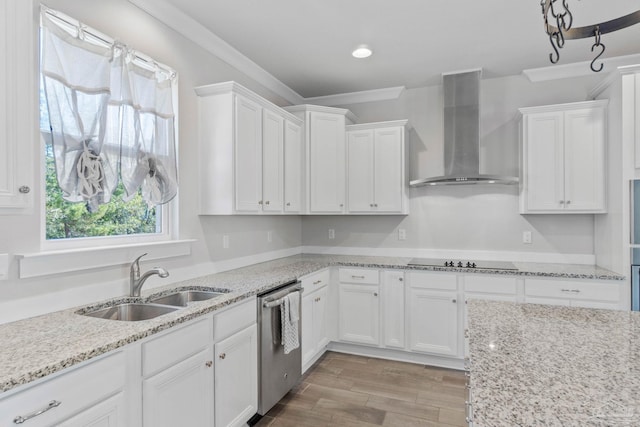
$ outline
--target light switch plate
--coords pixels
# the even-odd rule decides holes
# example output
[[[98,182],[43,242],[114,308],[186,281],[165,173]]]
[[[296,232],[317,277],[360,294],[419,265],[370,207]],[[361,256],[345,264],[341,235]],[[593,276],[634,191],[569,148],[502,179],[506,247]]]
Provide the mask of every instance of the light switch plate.
[[[328,238],[331,239],[335,239],[335,229],[329,229],[328,232]]]
[[[0,280],[7,280],[8,278],[9,262],[9,254],[0,254]]]
[[[399,229],[398,230],[398,240],[402,241],[406,240],[407,236],[406,233],[406,229],[401,228]]]

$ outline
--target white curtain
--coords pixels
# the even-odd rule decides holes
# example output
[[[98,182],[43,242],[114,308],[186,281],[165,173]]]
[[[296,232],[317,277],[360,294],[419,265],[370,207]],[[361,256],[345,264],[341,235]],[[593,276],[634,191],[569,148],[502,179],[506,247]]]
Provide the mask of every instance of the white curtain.
[[[177,174],[172,86],[175,73],[164,71],[152,63],[141,64],[137,54],[119,43],[105,48],[87,40],[82,26],[78,26],[74,35],[62,27],[43,8],[42,15],[42,77],[51,130],[44,134],[52,143],[58,180],[64,199],[73,202],[85,202],[89,211],[95,211],[101,204],[109,202],[120,176],[127,198],[133,197],[141,187],[143,197],[150,206],[166,203],[177,195]]]

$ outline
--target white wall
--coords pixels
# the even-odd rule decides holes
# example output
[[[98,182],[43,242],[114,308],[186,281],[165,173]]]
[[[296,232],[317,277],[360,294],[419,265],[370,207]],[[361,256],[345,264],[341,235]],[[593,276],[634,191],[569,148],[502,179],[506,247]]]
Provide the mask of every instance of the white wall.
[[[153,262],[167,268],[173,274],[166,280],[151,278],[149,286],[163,284],[187,276],[199,266],[233,258],[299,247],[301,239],[301,220],[298,216],[277,217],[273,216],[231,217],[200,217],[196,214],[197,204],[197,109],[196,96],[193,90],[195,86],[230,80],[235,80],[277,104],[286,105],[286,101],[170,29],[125,0],[48,0],[47,5],[71,16],[177,70],[179,74],[179,182],[180,186],[179,199],[180,239],[197,239],[191,256]],[[6,309],[20,306],[17,300],[51,293],[51,298],[45,300],[48,307],[33,307],[43,304],[41,299],[30,302],[24,314],[35,314],[42,309],[52,310],[72,304],[79,294],[81,299],[91,300],[125,293],[128,285],[128,266],[34,279],[19,280],[17,262],[14,258],[10,267],[10,280],[0,282],[0,322],[6,314]],[[34,214],[21,216],[0,216],[0,253],[32,253],[40,250],[40,191],[36,189]],[[230,249],[222,249],[222,233],[230,236]],[[273,241],[269,243],[266,236],[268,230],[274,231]],[[53,292],[66,290],[67,297],[62,296]],[[35,168],[38,175],[33,182],[39,182],[39,168]],[[24,141],[37,145],[40,141]],[[149,267],[151,263],[145,263],[144,268]],[[35,152],[40,153],[39,145]]]
[[[349,247],[447,249],[481,251],[516,251],[526,253],[536,252],[550,254],[594,254],[594,215],[522,215],[518,213],[518,186],[485,186],[470,186],[423,187],[411,189],[411,214],[407,217],[395,216],[373,217],[303,217],[303,246],[326,246]],[[584,78],[533,84],[522,76],[483,80],[481,84],[481,171],[518,175],[519,145],[517,109],[521,107],[579,101],[585,101],[588,93],[603,77],[595,75]],[[408,118],[414,128],[411,134],[410,174],[412,179],[441,175],[443,171],[442,98],[441,86],[407,90],[398,100],[339,106],[353,110],[361,123],[393,119]],[[526,230],[532,232],[532,244],[522,244],[522,232]],[[407,241],[398,241],[397,228],[407,229]],[[336,240],[328,240],[328,228],[336,229]]]

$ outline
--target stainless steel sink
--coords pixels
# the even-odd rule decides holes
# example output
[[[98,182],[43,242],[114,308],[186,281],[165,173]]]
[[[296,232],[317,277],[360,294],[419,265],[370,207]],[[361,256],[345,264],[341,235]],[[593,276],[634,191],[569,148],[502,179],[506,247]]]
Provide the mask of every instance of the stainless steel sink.
[[[152,303],[181,307],[186,307],[189,303],[208,300],[225,294],[227,292],[194,290],[184,290],[173,294],[156,297],[152,297],[148,300]]]
[[[151,319],[165,314],[173,312],[179,309],[178,307],[167,306],[163,305],[148,303],[125,303],[86,313],[82,313],[83,315],[93,317],[111,320],[128,321],[138,321]]]

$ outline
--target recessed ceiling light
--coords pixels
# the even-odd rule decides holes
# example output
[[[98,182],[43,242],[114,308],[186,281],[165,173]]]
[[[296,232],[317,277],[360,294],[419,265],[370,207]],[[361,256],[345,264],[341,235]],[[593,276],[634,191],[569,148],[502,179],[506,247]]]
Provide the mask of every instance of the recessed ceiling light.
[[[366,58],[372,55],[372,51],[369,47],[365,45],[360,45],[362,46],[358,46],[352,53],[352,56],[356,58],[361,59]]]

